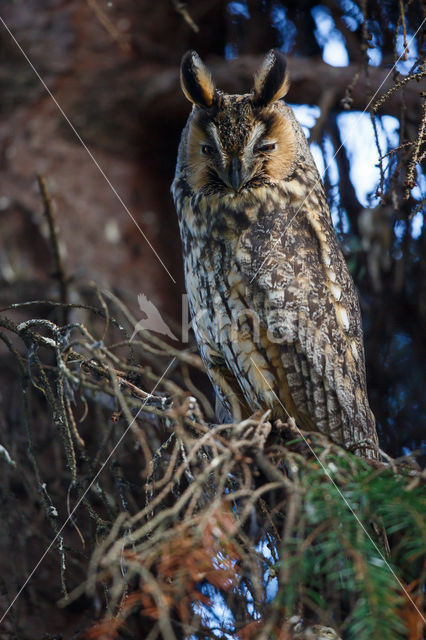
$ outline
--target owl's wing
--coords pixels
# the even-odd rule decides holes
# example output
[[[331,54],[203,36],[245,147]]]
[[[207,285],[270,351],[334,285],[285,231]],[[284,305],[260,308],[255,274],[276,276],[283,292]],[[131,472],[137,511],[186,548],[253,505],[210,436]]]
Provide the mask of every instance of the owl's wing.
[[[363,342],[358,298],[350,275],[332,229],[328,222],[322,223],[320,239],[317,230],[302,215],[295,219],[290,232],[278,221],[283,217],[276,214],[273,221],[253,225],[242,234],[236,260],[245,284],[245,296],[267,334],[267,342],[276,353],[277,347],[291,400],[297,408],[295,419],[301,426],[317,429],[349,449],[358,450],[366,457],[376,457],[377,441],[374,417],[369,407],[366,387]],[[327,243],[327,256],[323,250],[323,243]],[[285,405],[285,394],[279,400]]]

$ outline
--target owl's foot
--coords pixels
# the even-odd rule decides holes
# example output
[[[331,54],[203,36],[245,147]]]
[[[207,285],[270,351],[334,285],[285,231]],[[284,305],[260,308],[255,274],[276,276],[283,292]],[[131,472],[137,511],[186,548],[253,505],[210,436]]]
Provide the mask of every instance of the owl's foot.
[[[284,422],[280,419],[278,419],[273,422],[274,428],[278,431],[283,431],[289,433],[290,436],[295,437],[300,437],[300,436],[304,437],[303,431],[298,427],[294,418],[289,415],[288,421]]]

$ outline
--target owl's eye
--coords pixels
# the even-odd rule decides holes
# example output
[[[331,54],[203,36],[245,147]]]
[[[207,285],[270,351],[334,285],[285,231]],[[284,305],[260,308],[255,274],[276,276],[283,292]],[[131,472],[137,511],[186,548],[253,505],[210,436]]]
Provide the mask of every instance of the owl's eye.
[[[257,152],[268,152],[273,151],[276,149],[277,145],[276,143],[266,143],[258,146],[256,149]]]
[[[210,145],[206,144],[202,144],[201,147],[201,154],[207,156],[211,155],[213,151],[213,147]]]

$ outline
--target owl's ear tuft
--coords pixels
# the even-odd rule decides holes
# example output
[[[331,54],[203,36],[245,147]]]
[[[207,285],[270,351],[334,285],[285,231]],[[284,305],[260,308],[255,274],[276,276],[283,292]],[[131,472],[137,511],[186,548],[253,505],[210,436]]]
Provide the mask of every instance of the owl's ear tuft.
[[[211,75],[209,71],[195,51],[189,51],[182,57],[180,76],[181,84],[184,95],[189,101],[201,107],[207,108],[212,106],[215,92],[215,87]]]
[[[255,104],[262,107],[267,105],[284,97],[287,93],[290,85],[288,75],[286,71],[286,61],[285,57],[279,50],[273,49],[266,55],[262,64],[255,77],[253,91]]]

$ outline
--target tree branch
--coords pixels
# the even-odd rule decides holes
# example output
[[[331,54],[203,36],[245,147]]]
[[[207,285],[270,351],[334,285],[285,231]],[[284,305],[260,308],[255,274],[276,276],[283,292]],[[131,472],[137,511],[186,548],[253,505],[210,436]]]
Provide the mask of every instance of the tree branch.
[[[333,67],[321,61],[300,57],[289,57],[288,68],[292,84],[287,98],[290,103],[317,105],[321,100],[325,88],[334,90],[335,97],[331,108],[341,110],[341,101],[344,97],[346,89],[359,69],[358,65],[350,65],[346,67]],[[177,66],[167,68],[162,71],[157,68],[151,77],[144,77],[144,90],[140,107],[143,115],[149,117],[150,113],[157,117],[167,111],[168,119],[183,119],[188,112],[188,105],[179,88],[179,70]],[[232,61],[207,60],[218,88],[234,93],[242,93],[250,91],[255,73],[262,59],[257,56],[243,56]],[[388,70],[380,67],[370,67],[369,72],[369,80],[362,75],[354,87],[351,96],[352,100],[351,109],[361,111],[368,107],[372,98],[376,103],[378,98],[390,90],[394,84],[392,77]],[[408,116],[418,114],[421,106],[420,86],[413,81],[405,86],[404,99],[408,112]],[[399,117],[403,97],[401,91],[394,91],[385,102],[378,107],[378,113]]]

